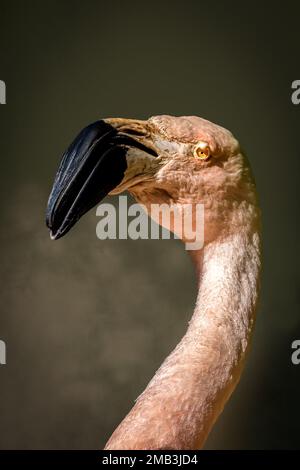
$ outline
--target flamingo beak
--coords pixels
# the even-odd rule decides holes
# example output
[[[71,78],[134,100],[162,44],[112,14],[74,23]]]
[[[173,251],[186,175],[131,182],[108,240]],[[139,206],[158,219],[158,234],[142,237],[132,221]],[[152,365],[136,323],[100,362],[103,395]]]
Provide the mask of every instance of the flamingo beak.
[[[153,155],[153,150],[147,147],[133,134],[121,132],[120,121],[125,122],[128,129],[136,127],[137,121],[141,127],[142,121],[110,119],[95,122],[82,130],[64,154],[57,172],[48,202],[46,217],[46,224],[50,230],[51,239],[58,239],[65,235],[84,214],[100,202],[103,198],[117,187],[122,181],[128,166],[126,155],[129,149],[133,147],[138,148]]]

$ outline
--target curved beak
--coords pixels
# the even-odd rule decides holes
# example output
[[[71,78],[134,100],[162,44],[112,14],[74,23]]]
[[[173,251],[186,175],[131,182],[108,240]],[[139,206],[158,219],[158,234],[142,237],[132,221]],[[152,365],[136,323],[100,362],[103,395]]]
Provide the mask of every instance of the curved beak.
[[[46,223],[50,231],[51,239],[58,239],[65,235],[80,218],[112,191],[123,181],[128,165],[127,152],[134,147],[141,150],[152,158],[158,156],[148,139],[149,133],[147,121],[139,121],[128,119],[117,118],[97,121],[82,130],[64,154],[57,172],[48,202],[46,217]]]

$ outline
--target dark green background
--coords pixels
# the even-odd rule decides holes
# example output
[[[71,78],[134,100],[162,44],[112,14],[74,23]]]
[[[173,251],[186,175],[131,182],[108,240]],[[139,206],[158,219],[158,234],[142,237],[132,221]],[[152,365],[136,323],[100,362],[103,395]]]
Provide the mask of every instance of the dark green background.
[[[164,358],[183,335],[194,306],[196,292],[193,270],[190,260],[179,241],[98,241],[95,234],[97,218],[92,210],[66,238],[52,243],[44,224],[44,210],[61,153],[82,127],[101,117],[120,116],[143,118],[156,114],[199,115],[229,128],[239,139],[248,154],[256,177],[263,213],[264,235],[264,270],[262,294],[252,351],[240,384],[208,439],[206,448],[300,448],[300,368],[291,364],[291,342],[300,337],[299,304],[299,129],[300,107],[291,104],[291,82],[300,78],[299,55],[299,2],[277,2],[265,7],[263,2],[108,2],[88,1],[0,1],[0,78],[7,84],[7,104],[0,106],[1,204],[1,294],[0,338],[7,342],[7,365],[0,367],[0,448],[101,448],[116,425],[126,413]]]

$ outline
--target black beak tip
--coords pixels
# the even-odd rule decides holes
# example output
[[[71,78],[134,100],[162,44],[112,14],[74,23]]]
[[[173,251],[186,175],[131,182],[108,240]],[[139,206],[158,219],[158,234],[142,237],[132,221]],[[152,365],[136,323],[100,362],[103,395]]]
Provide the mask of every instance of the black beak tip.
[[[57,228],[49,227],[50,239],[54,241],[55,240],[57,240],[63,237],[68,233],[75,223],[76,222],[74,222],[69,225],[65,225],[61,227]]]
[[[104,121],[97,121],[82,130],[63,155],[48,202],[46,214],[46,224],[50,232],[51,240],[57,240],[65,235],[85,213],[101,201],[110,191],[118,186],[124,177],[127,166],[126,155],[130,142],[118,139],[117,130],[112,126]]]
[[[50,229],[50,239],[53,240],[51,241],[56,240],[56,236]]]
[[[47,214],[46,221],[46,225],[49,230],[50,239],[53,240],[57,240],[63,236],[66,232],[67,231],[61,231],[58,227],[58,229],[53,227],[53,225],[49,216]]]
[[[60,232],[56,232],[56,233],[51,230],[50,231],[50,239],[52,240],[56,240],[60,238],[59,233]]]
[[[49,230],[50,238],[51,240],[55,240],[59,238],[58,230],[56,233],[55,231],[52,227],[52,226],[49,214],[47,213],[45,222],[47,227]]]

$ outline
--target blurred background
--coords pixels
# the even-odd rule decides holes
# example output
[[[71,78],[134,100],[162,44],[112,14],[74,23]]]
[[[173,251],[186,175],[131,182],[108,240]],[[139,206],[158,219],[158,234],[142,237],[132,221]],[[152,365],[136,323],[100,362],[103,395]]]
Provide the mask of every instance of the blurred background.
[[[284,2],[284,7],[267,7],[261,2],[217,2],[200,1],[146,2],[30,0],[0,3],[0,77],[7,85],[7,104],[0,106],[1,199],[0,257],[0,338],[7,343],[7,365],[0,367],[0,449],[102,448],[115,427],[125,415],[163,360],[184,334],[195,303],[196,289],[193,268],[186,252],[178,240],[98,241],[95,232],[97,220],[94,209],[62,240],[51,242],[44,221],[45,208],[60,156],[81,128],[102,117],[121,116],[143,119],[156,114],[199,115],[230,129],[246,149],[256,178],[263,213],[264,245],[264,266],[262,292],[252,350],[240,383],[207,441],[206,449],[272,449],[300,447],[300,368],[291,363],[291,342],[300,337],[299,296],[299,129],[300,107],[291,103],[291,82],[300,78],[299,53],[299,2]]]

